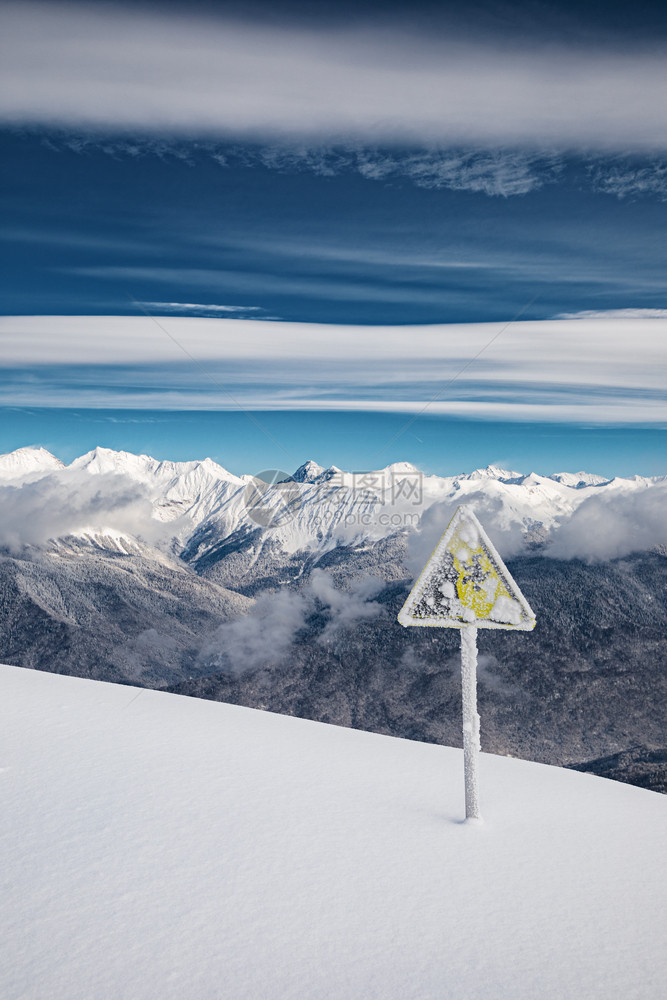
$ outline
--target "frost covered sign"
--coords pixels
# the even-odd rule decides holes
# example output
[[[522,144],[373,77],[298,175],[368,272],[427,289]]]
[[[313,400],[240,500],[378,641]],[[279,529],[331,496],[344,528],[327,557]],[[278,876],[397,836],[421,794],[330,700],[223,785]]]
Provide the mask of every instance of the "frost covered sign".
[[[535,616],[470,507],[460,505],[422,572],[398,616],[399,623],[406,625],[462,628],[469,625],[488,628],[531,630],[535,627]]]
[[[476,699],[477,627],[531,631],[535,626],[535,615],[481,526],[471,507],[460,505],[414,586],[397,618],[403,626],[452,627],[461,629],[464,767],[465,777],[466,818],[480,819],[477,773],[477,759],[480,747]]]

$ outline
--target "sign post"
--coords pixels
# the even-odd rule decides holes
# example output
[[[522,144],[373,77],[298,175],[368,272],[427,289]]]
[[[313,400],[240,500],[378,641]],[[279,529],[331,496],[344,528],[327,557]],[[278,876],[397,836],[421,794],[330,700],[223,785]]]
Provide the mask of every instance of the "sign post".
[[[461,664],[463,735],[465,793],[466,819],[481,819],[479,808],[478,758],[481,747],[480,740],[480,717],[477,711],[476,691],[477,681],[476,675],[477,659],[477,628],[473,625],[461,628]]]
[[[477,630],[481,627],[531,631],[535,626],[535,615],[502,561],[471,508],[465,505],[457,508],[446,530],[411,591],[397,618],[403,626],[451,627],[460,629],[461,650],[462,706],[466,820],[480,820],[478,776],[478,759],[480,748],[480,718],[476,707]]]

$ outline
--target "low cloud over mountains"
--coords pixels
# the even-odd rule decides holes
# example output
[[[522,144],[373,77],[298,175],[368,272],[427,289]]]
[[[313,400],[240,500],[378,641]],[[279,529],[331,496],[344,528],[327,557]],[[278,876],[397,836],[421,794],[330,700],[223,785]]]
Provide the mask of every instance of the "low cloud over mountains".
[[[266,492],[263,502],[269,512],[288,502],[288,509],[276,519],[259,515],[252,505],[252,476],[235,476],[213,462],[173,463],[99,449],[61,469],[53,456],[35,449],[26,449],[0,459],[0,498],[3,509],[0,543],[15,552],[24,545],[43,546],[50,540],[73,534],[103,535],[109,531],[153,545],[169,545],[173,538],[197,565],[208,565],[221,545],[252,535],[255,550],[268,546],[291,554],[318,555],[342,545],[358,545],[399,534],[407,534],[406,570],[417,575],[459,503],[471,504],[505,557],[534,552],[556,559],[606,560],[667,544],[667,477],[606,480],[583,473],[547,477],[492,468],[454,477],[427,476],[404,462],[370,473],[343,473],[313,465],[314,474],[290,485],[288,495],[278,486]],[[328,589],[326,577],[313,576],[313,596],[331,608],[332,619],[346,620],[349,608]],[[355,593],[362,601],[373,597],[373,583]]]

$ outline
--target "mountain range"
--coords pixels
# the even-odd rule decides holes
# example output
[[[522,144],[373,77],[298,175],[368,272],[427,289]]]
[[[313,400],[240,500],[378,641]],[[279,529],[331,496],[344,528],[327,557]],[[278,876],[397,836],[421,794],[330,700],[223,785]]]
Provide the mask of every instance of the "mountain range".
[[[264,538],[286,552],[326,551],[344,542],[357,543],[389,536],[399,528],[417,528],[423,513],[437,503],[474,503],[486,508],[492,532],[510,534],[518,529],[529,541],[535,528],[543,539],[587,501],[607,501],[667,487],[667,476],[655,477],[608,478],[590,473],[525,474],[493,466],[450,477],[427,475],[408,462],[399,462],[375,471],[344,472],[334,466],[326,469],[310,459],[292,474],[270,469],[276,485],[257,498],[254,487],[267,473],[234,475],[212,460],[173,462],[99,447],[66,465],[43,448],[23,448],[0,457],[0,483],[20,485],[51,475],[74,485],[78,474],[127,477],[151,503],[153,519],[174,525],[173,534],[196,550],[199,559],[209,552],[211,545],[257,527],[269,528]],[[87,526],[73,522],[71,532],[79,535]]]
[[[292,474],[279,470],[236,476],[211,460],[174,462],[98,448],[65,465],[44,449],[24,448],[0,457],[0,552],[0,660],[16,665],[171,690],[415,739],[461,745],[457,637],[448,630],[401,629],[395,615],[458,504],[471,503],[538,616],[531,636],[505,634],[480,637],[480,704],[483,748],[541,761],[587,768],[657,789],[666,787],[664,718],[667,651],[667,477],[608,478],[588,473],[525,474],[493,467],[449,477],[426,475],[406,461],[369,472],[349,472],[307,461]]]

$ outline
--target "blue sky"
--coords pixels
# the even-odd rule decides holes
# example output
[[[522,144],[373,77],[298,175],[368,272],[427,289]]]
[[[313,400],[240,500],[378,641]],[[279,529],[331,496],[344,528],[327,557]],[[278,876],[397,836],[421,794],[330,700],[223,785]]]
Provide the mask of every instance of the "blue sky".
[[[667,174],[653,168],[654,190],[621,196],[602,187],[622,169],[627,180],[647,166],[638,157],[590,161],[561,154],[537,157],[516,151],[386,149],[330,150],[315,153],[197,141],[85,137],[32,129],[6,131],[2,141],[8,181],[2,197],[3,313],[137,314],[130,295],[161,315],[171,311],[170,302],[194,305],[189,314],[213,314],[205,306],[232,307],[238,314],[305,322],[390,324],[506,321],[537,296],[524,318],[550,318],[565,312],[627,308],[664,308],[667,249],[662,234],[667,215]],[[371,169],[388,163],[396,168],[375,180]]]
[[[285,454],[355,468],[377,466],[379,444],[424,409],[413,429],[386,449],[386,460],[409,459],[431,471],[448,472],[499,461],[546,471],[584,466],[603,472],[666,473],[667,381],[667,243],[667,95],[664,66],[667,20],[662,5],[472,4],[464,11],[446,4],[109,4],[0,4],[5,44],[0,123],[5,179],[0,196],[4,358],[3,449],[46,442],[64,456],[101,442],[175,458],[211,453],[235,472],[284,463]],[[65,328],[47,317],[127,317],[127,335],[98,324]],[[240,412],[261,412],[280,429],[278,449]],[[187,317],[219,320],[213,341],[176,322]],[[26,314],[45,317],[39,332],[10,322]],[[144,412],[141,423],[118,422],[121,411]],[[404,352],[393,348],[395,326],[404,327]],[[67,417],[103,409],[112,420]],[[159,318],[150,335],[135,320]],[[215,442],[233,436],[228,454]],[[434,341],[426,324],[443,329]],[[188,440],[173,429],[182,419]]]
[[[633,475],[639,467],[645,475],[664,475],[664,429],[637,427],[587,426],[555,423],[485,422],[436,416],[426,413],[409,426],[399,414],[324,411],[306,414],[292,411],[193,411],[61,409],[18,408],[5,410],[0,427],[0,452],[10,451],[17,442],[38,442],[67,463],[97,445],[181,461],[209,456],[235,474],[255,474],[270,468],[292,473],[309,457],[328,467],[344,459],[344,467],[351,470],[382,468],[394,461],[409,459],[432,474],[452,475],[490,464],[520,472],[592,471],[608,477]]]

